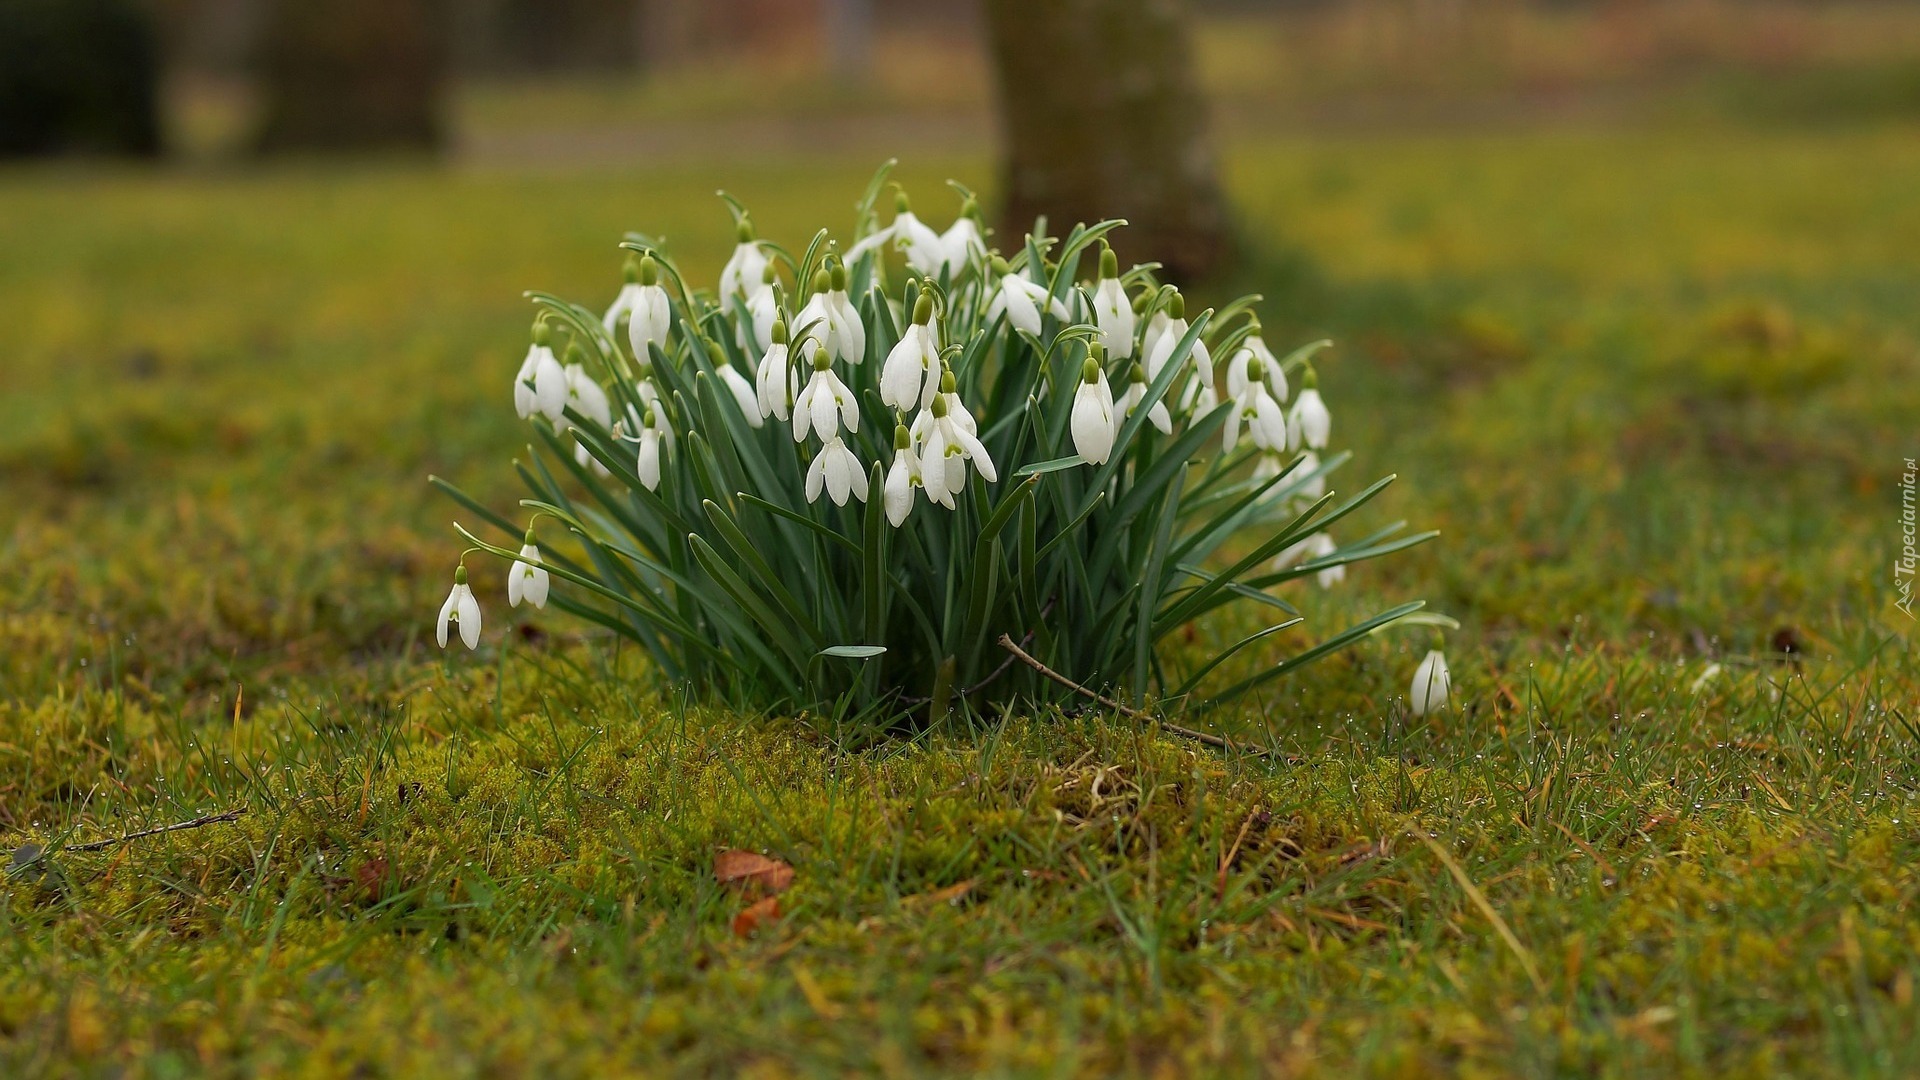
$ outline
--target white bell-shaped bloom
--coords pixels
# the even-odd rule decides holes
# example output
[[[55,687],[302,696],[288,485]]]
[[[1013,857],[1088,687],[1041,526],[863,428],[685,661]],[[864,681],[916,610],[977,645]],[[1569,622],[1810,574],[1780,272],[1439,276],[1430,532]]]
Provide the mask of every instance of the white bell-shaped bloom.
[[[1071,321],[1071,313],[1062,301],[1051,296],[1045,287],[1022,275],[1011,273],[1003,259],[995,255],[992,264],[992,272],[998,281],[984,316],[984,324],[991,325],[1004,310],[1010,325],[1037,337],[1042,331],[1042,306],[1062,322]]]
[[[937,270],[946,272],[950,280],[957,279],[969,264],[984,259],[986,252],[984,238],[978,217],[979,209],[976,201],[969,197],[963,205],[960,215],[948,229],[940,235],[940,261]]]
[[[536,608],[544,608],[550,590],[550,574],[541,566],[541,557],[531,527],[527,533],[518,558],[508,570],[507,591],[510,606],[517,607],[523,599]]]
[[[775,285],[775,271],[770,263],[763,276],[763,285],[751,292],[746,302],[748,318],[737,325],[736,338],[740,341],[743,351],[751,353],[763,353],[771,343],[771,329],[781,316],[780,291]]]
[[[1410,704],[1413,715],[1419,718],[1446,708],[1450,692],[1450,672],[1445,658],[1441,650],[1435,649],[1428,652],[1414,673],[1410,686]]]
[[[802,442],[811,431],[824,441],[836,439],[842,425],[850,432],[857,432],[859,415],[856,398],[852,390],[833,372],[830,359],[824,350],[814,354],[812,376],[796,397],[793,408],[792,423],[795,442]]]
[[[1113,396],[1095,346],[1094,353],[1084,361],[1080,384],[1076,390],[1070,418],[1070,430],[1075,449],[1089,464],[1104,464],[1111,456],[1116,434],[1116,428]]]
[[[883,402],[902,411],[928,407],[937,391],[940,366],[940,348],[937,330],[933,322],[933,300],[931,292],[923,290],[915,301],[913,320],[883,363],[880,379],[880,395]]]
[[[1255,356],[1247,369],[1251,377],[1246,379],[1223,428],[1222,452],[1230,452],[1237,443],[1242,422],[1246,423],[1255,446],[1262,450],[1274,451],[1283,450],[1288,446],[1288,426],[1285,414],[1270,392],[1261,361]]]
[[[1330,534],[1321,530],[1281,551],[1274,560],[1274,568],[1284,569],[1322,558],[1335,552],[1337,546]],[[1346,564],[1338,564],[1318,569],[1314,575],[1321,588],[1329,588],[1345,579],[1346,573]]]
[[[922,468],[910,430],[904,425],[896,425],[895,455],[883,486],[884,507],[889,521],[896,528],[900,527],[909,515],[914,503],[914,488],[924,486]]]
[[[784,321],[777,321],[772,328],[771,342],[757,368],[755,386],[757,410],[762,418],[771,415],[782,421],[788,420],[788,409],[795,392],[795,373],[790,362],[787,327]]]
[[[645,403],[638,410],[629,405],[626,423],[636,434],[629,435],[623,430],[616,430],[615,437],[638,445],[635,471],[642,484],[650,491],[656,491],[661,480],[665,454],[674,447],[674,434],[667,421],[663,403],[656,399]]]
[[[1144,368],[1137,361],[1129,366],[1128,385],[1119,402],[1121,410],[1120,420],[1131,416],[1145,400],[1148,384]],[[1154,403],[1148,414],[1148,421],[1163,434],[1172,434],[1171,416],[1163,399]]]
[[[639,279],[627,314],[629,343],[637,360],[644,364],[650,361],[650,346],[656,345],[664,350],[668,344],[671,328],[671,307],[667,291],[659,282],[658,266],[652,255],[646,255],[639,263]]]
[[[536,341],[530,347],[516,378],[514,390],[516,411],[522,419],[530,419],[535,413],[546,415],[550,422],[559,423],[563,415],[567,397],[567,373],[546,342],[547,331],[543,322],[536,327]]]
[[[1322,463],[1317,453],[1309,450],[1301,454],[1294,472],[1295,476],[1304,481],[1295,496],[1308,501],[1318,500],[1326,494],[1326,476],[1320,472]]]
[[[1226,391],[1229,399],[1238,399],[1246,388],[1249,368],[1254,361],[1259,361],[1269,392],[1276,401],[1285,401],[1288,395],[1288,384],[1281,365],[1261,338],[1257,322],[1251,333],[1229,359],[1226,371]]]
[[[447,648],[449,624],[457,624],[460,638],[470,650],[477,648],[482,628],[481,611],[468,583],[466,568],[462,565],[456,569],[454,586],[439,613],[436,632],[438,645]]]
[[[929,407],[916,418],[913,434],[921,446],[921,463],[925,476],[924,487],[932,501],[951,508],[955,505],[953,496],[965,488],[968,461],[989,483],[997,481],[997,472],[988,452],[977,436],[977,426],[971,414],[960,404],[952,374],[948,371],[942,373],[941,390]]]
[[[583,364],[573,363],[566,366],[568,392],[566,408],[595,425],[600,432],[606,432],[612,424],[611,406],[605,391],[588,375]],[[575,460],[584,467],[591,467],[600,477],[611,474],[592,453],[575,432]],[[561,425],[570,429],[574,426],[570,420],[564,420]]]
[[[1153,335],[1151,322],[1149,329],[1152,344],[1145,349],[1146,371],[1149,381],[1156,379],[1161,371],[1170,360],[1188,331],[1190,322],[1184,317],[1184,299],[1177,293],[1171,297],[1165,325],[1158,335]],[[1189,387],[1190,391],[1202,387],[1211,388],[1213,384],[1213,361],[1203,338],[1196,338],[1188,357],[1197,375],[1197,381]],[[1162,313],[1156,312],[1156,320]]]
[[[836,506],[844,506],[850,493],[864,502],[868,496],[860,460],[836,434],[827,441],[810,465],[806,477],[806,495],[809,502],[817,501],[823,486]]]
[[[1153,356],[1160,341],[1166,334],[1171,324],[1171,319],[1163,307],[1156,309],[1148,319],[1141,339],[1141,356],[1149,359]],[[1151,299],[1152,293],[1142,293],[1141,301]]]
[[[759,407],[755,385],[750,382],[728,362],[723,362],[715,369],[722,383],[731,393],[748,425],[758,429],[764,422]]]
[[[756,241],[751,223],[744,215],[737,224],[737,244],[723,268],[719,280],[719,298],[723,306],[729,305],[734,298],[748,296],[762,285],[764,271],[769,267],[769,260]]]
[[[1110,356],[1117,360],[1129,359],[1134,355],[1136,320],[1132,305],[1119,278],[1117,257],[1103,240],[1100,263],[1100,275],[1092,296],[1092,316],[1100,332],[1100,342]]]
[[[865,328],[846,291],[847,279],[845,267],[836,263],[831,270],[818,270],[814,277],[814,294],[797,318],[800,336],[817,339],[832,358],[854,365],[864,362],[866,351]]]
[[[853,261],[884,244],[905,254],[909,265],[921,273],[931,276],[937,273],[946,255],[945,246],[940,235],[917,218],[910,208],[910,203],[904,192],[896,194],[896,215],[890,224],[856,243],[847,253],[846,260]]]
[[[1331,420],[1330,414],[1317,388],[1317,377],[1310,366],[1303,379],[1303,385],[1289,416],[1289,437],[1291,445],[1316,450],[1325,448],[1329,439]]]

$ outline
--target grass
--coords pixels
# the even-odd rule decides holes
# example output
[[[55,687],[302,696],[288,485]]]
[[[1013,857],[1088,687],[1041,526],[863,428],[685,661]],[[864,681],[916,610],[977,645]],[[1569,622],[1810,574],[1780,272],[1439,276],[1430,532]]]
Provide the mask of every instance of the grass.
[[[1912,623],[1892,607],[1899,471],[1913,441],[1920,316],[1920,150],[1907,127],[1865,125],[1839,132],[1663,130],[1247,142],[1229,156],[1235,202],[1272,253],[1247,283],[1269,294],[1269,340],[1339,339],[1321,374],[1356,479],[1401,473],[1372,518],[1443,528],[1442,541],[1356,572],[1315,611],[1330,621],[1417,595],[1466,623],[1449,641],[1461,707],[1428,723],[1399,702],[1425,639],[1391,637],[1324,663],[1222,724],[1274,753],[1233,757],[1096,714],[1021,716],[974,738],[944,733],[844,757],[793,721],[710,712],[651,679],[636,656],[553,615],[508,623],[496,575],[475,575],[492,620],[481,653],[441,655],[428,638],[455,547],[428,472],[505,504],[523,435],[505,392],[528,320],[519,289],[609,295],[623,227],[660,227],[690,266],[716,271],[728,236],[706,172],[454,174],[403,166],[207,174],[31,170],[0,174],[0,506],[0,841],[14,858],[0,910],[0,1071],[10,1075],[409,1074],[1265,1072],[1280,1075],[1910,1075],[1918,1070],[1920,669]],[[870,161],[747,166],[724,178],[771,236],[844,211]],[[775,917],[712,874],[719,849],[766,851],[797,871]],[[71,846],[238,807],[239,820],[82,851]],[[940,177],[985,178],[984,161],[914,161],[906,180],[928,202]]]

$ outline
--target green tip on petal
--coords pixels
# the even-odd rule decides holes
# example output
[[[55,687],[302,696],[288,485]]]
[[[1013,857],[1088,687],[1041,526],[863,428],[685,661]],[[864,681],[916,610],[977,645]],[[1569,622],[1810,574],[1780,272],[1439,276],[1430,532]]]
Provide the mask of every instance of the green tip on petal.
[[[815,271],[812,282],[812,290],[816,293],[824,293],[829,290],[831,282],[831,274],[823,267]]]
[[[751,243],[755,238],[755,232],[749,217],[743,214],[739,219],[736,226],[736,235],[738,243]]]
[[[1082,382],[1088,384],[1096,384],[1100,381],[1101,373],[1101,364],[1090,354],[1083,363],[1082,374]]]
[[[1102,280],[1118,278],[1119,274],[1117,254],[1102,240],[1099,268],[1099,278]]]
[[[644,286],[652,286],[658,283],[659,273],[658,264],[652,255],[648,254],[641,259],[639,265],[639,283]]]
[[[456,585],[466,585],[468,582],[468,575],[464,564],[457,566],[454,580]]]
[[[771,341],[775,344],[785,345],[789,343],[789,332],[787,324],[784,319],[779,319],[774,322],[771,332]]]
[[[933,298],[930,292],[923,290],[914,304],[913,311],[913,323],[924,326],[930,323],[933,315]]]
[[[1185,307],[1183,295],[1175,291],[1169,300],[1168,309],[1169,317],[1175,319],[1185,319]]]
[[[911,432],[905,424],[897,424],[894,440],[895,450],[905,450],[910,448],[912,443]]]

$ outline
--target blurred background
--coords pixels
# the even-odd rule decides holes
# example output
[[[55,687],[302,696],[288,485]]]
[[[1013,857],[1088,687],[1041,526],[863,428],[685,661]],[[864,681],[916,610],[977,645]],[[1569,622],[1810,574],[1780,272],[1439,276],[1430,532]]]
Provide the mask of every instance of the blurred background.
[[[1257,289],[1275,346],[1331,335],[1340,344],[1320,368],[1357,483],[1398,470],[1383,513],[1446,529],[1448,538],[1327,601],[1372,610],[1382,597],[1428,596],[1498,659],[1593,634],[1685,658],[1816,650],[1889,616],[1894,476],[1914,445],[1920,267],[1920,4],[1885,0],[612,0],[0,0],[0,669],[0,709],[106,676],[216,710],[234,707],[237,681],[286,687],[321,677],[406,680],[455,550],[431,472],[510,507],[524,434],[509,408],[509,380],[525,347],[529,287],[604,305],[617,289],[623,230],[663,233],[683,267],[710,282],[732,242],[717,187],[743,198],[764,235],[792,246],[824,223],[845,238],[854,199],[876,165],[893,156],[922,216],[943,228],[958,206],[944,178],[971,184],[1001,223],[1127,215],[1132,256],[1162,258],[1206,300]],[[1339,667],[1327,685],[1381,690]]]

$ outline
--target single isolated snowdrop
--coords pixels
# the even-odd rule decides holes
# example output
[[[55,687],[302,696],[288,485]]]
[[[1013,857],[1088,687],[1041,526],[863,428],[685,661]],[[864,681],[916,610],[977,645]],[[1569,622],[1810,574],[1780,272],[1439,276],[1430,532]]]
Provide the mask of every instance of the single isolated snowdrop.
[[[1251,322],[1249,335],[1229,359],[1226,372],[1227,392],[1229,399],[1239,399],[1249,380],[1248,370],[1252,362],[1257,360],[1261,363],[1268,389],[1276,402],[1285,401],[1288,395],[1288,385],[1282,366],[1262,339],[1260,325],[1257,319]]]
[[[998,283],[984,315],[985,324],[990,325],[1004,312],[1010,325],[1037,337],[1042,331],[1041,305],[1061,322],[1071,321],[1071,313],[1059,299],[1052,297],[1045,287],[1022,275],[1012,273],[1005,259],[995,254],[991,261],[991,271]]]
[[[940,391],[929,407],[916,417],[913,434],[921,446],[921,465],[926,474],[924,486],[930,500],[950,509],[954,507],[954,496],[965,488],[968,461],[988,483],[997,482],[997,471],[988,452],[977,436],[977,423],[960,401],[951,369],[941,374]]]
[[[1076,451],[1090,464],[1104,464],[1111,456],[1116,434],[1113,396],[1101,362],[1102,351],[1096,342],[1083,364],[1081,381],[1076,391],[1070,418],[1070,429]]]
[[[1146,374],[1142,365],[1136,361],[1130,365],[1128,373],[1128,384],[1120,402],[1122,418],[1131,417],[1144,400],[1148,389]],[[1154,403],[1148,414],[1149,422],[1164,434],[1172,434],[1171,417],[1163,399]]]
[[[1133,307],[1119,278],[1117,256],[1103,239],[1101,246],[1099,277],[1092,296],[1092,314],[1100,332],[1100,342],[1110,356],[1119,361],[1133,356],[1136,321]]]
[[[933,317],[934,301],[930,290],[922,290],[914,303],[913,320],[884,361],[880,378],[880,395],[883,402],[902,411],[928,407],[937,392],[940,367],[940,347]]]
[[[897,424],[895,436],[895,454],[883,487],[883,503],[889,522],[896,528],[901,527],[913,508],[914,501],[914,488],[924,486],[921,464],[909,428],[903,424]]]
[[[858,242],[845,256],[850,261],[884,244],[905,254],[908,264],[920,273],[931,276],[937,273],[945,257],[945,245],[940,235],[919,220],[910,207],[910,201],[904,191],[897,191],[895,202],[896,214],[890,224]]]
[[[550,574],[541,566],[541,558],[533,528],[529,526],[518,558],[508,570],[507,593],[510,606],[517,607],[523,599],[536,608],[544,608],[550,590]]]
[[[847,277],[844,265],[835,262],[832,268],[815,271],[812,297],[797,318],[800,335],[817,340],[832,358],[856,365],[864,362],[866,350],[865,329],[847,294]]]
[[[1252,356],[1244,367],[1246,376],[1223,428],[1222,452],[1231,452],[1237,443],[1242,422],[1247,424],[1248,432],[1255,446],[1262,450],[1284,450],[1288,443],[1288,426],[1286,416],[1271,392],[1266,377],[1264,362],[1257,356]]]
[[[1445,657],[1440,649],[1429,650],[1413,675],[1410,686],[1410,706],[1414,716],[1421,717],[1447,708],[1450,691],[1450,672]]]
[[[453,588],[439,613],[436,633],[438,645],[447,648],[449,624],[457,624],[460,638],[470,650],[477,648],[482,628],[481,611],[468,583],[467,571],[462,563],[456,570]]]
[[[1317,388],[1317,376],[1312,366],[1307,366],[1302,378],[1302,388],[1289,415],[1289,438],[1291,445],[1316,450],[1326,448],[1330,435],[1331,416]]]
[[[837,439],[841,425],[851,432],[857,432],[859,416],[856,397],[853,392],[832,370],[831,359],[825,350],[816,350],[813,355],[813,375],[801,390],[793,405],[792,425],[795,442],[803,442],[811,431],[824,441]]]
[[[729,304],[737,297],[747,297],[763,284],[764,273],[769,267],[769,261],[756,240],[753,227],[748,217],[741,215],[736,228],[737,244],[721,272],[719,283],[719,298],[723,304]]]
[[[630,284],[614,307],[619,308],[623,299],[628,301],[627,311],[629,344],[637,360],[643,365],[650,363],[650,346],[657,346],[664,350],[668,344],[671,328],[671,306],[667,291],[659,282],[659,267],[653,256],[649,253],[638,262],[637,284]],[[610,308],[607,318],[612,321],[615,316],[615,310]]]
[[[809,467],[806,479],[806,495],[809,503],[817,501],[823,486],[836,506],[844,506],[850,493],[864,503],[868,496],[861,463],[856,455],[846,447],[842,439],[836,434],[826,442]]]
[[[563,367],[550,348],[550,332],[544,318],[534,324],[533,341],[516,378],[514,390],[516,411],[522,419],[529,419],[536,414],[543,414],[553,423],[559,423],[563,415],[567,397],[567,376]]]
[[[784,320],[777,320],[772,327],[770,336],[771,342],[757,368],[755,389],[757,409],[763,419],[770,415],[782,421],[787,421],[789,405],[795,393],[795,374],[790,363],[787,325]]]
[[[985,257],[986,252],[978,202],[969,195],[963,203],[960,215],[948,229],[940,235],[940,262],[937,270],[945,272],[950,280],[957,279],[968,266]]]

